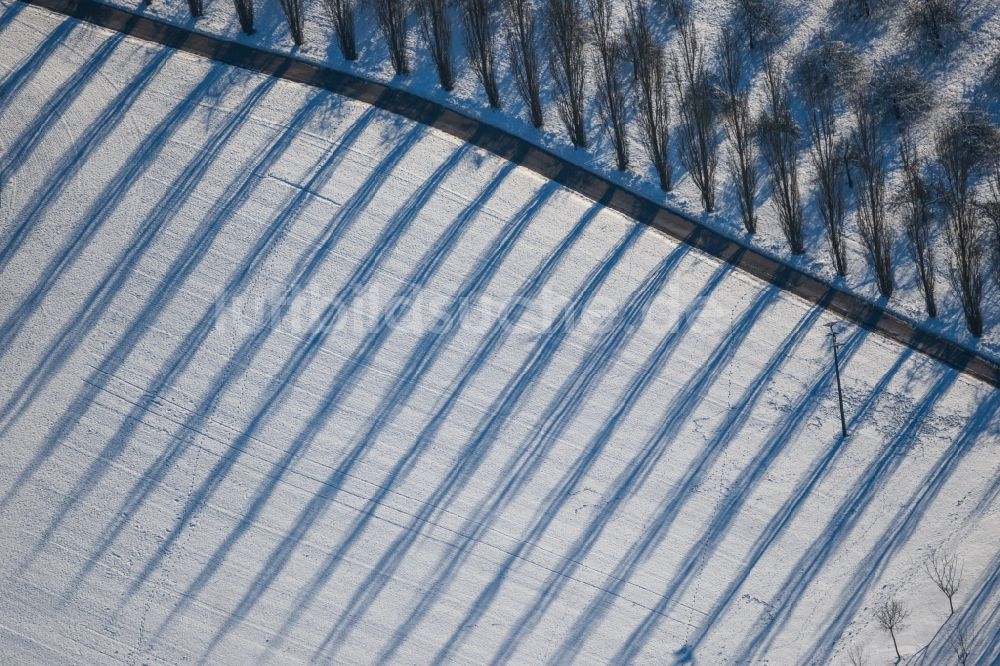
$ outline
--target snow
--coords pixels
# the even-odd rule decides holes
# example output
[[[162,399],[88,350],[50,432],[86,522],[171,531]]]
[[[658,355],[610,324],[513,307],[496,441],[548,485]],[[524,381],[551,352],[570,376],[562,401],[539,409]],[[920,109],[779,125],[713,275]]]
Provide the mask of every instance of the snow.
[[[194,21],[185,3],[154,2],[147,7],[141,0],[104,0],[110,4],[192,29],[268,50],[290,54],[415,93],[523,137],[571,161],[589,167],[605,177],[762,252],[781,259],[814,276],[832,282],[936,334],[956,341],[1000,363],[1000,294],[994,281],[986,280],[984,300],[985,335],[978,340],[967,332],[958,298],[947,279],[948,252],[941,230],[936,236],[939,319],[927,318],[914,267],[900,229],[895,232],[894,257],[896,289],[888,303],[880,296],[851,212],[847,224],[848,277],[840,279],[832,268],[822,223],[811,198],[813,171],[805,146],[800,153],[801,185],[806,206],[805,256],[790,254],[765,185],[760,196],[758,234],[748,237],[740,224],[735,197],[723,169],[719,170],[719,213],[707,215],[700,207],[698,191],[672,151],[678,182],[669,195],[659,191],[653,171],[633,135],[634,173],[622,174],[614,170],[614,152],[591,107],[588,122],[591,149],[573,150],[555,112],[554,89],[547,71],[542,78],[547,128],[540,132],[526,123],[526,112],[516,92],[505,50],[498,57],[503,110],[488,109],[480,84],[465,62],[461,33],[455,33],[456,86],[450,94],[441,90],[427,49],[419,37],[415,17],[410,17],[410,50],[414,73],[395,78],[382,38],[371,11],[360,2],[357,19],[359,59],[355,62],[344,61],[336,45],[332,24],[323,2],[304,2],[305,44],[294,46],[279,1],[256,3],[255,35],[243,35],[231,1],[205,2],[205,15]],[[963,40],[954,39],[942,50],[912,40],[901,33],[902,3],[883,2],[883,15],[865,25],[842,19],[834,7],[840,0],[786,0],[788,29],[774,47],[779,57],[791,65],[822,31],[859,49],[865,61],[912,65],[929,81],[935,93],[932,110],[913,130],[926,156],[931,157],[933,127],[955,110],[973,104],[987,110],[995,122],[1000,122],[1000,89],[989,82],[990,64],[1000,53],[1000,5],[983,1],[971,2]],[[729,0],[697,0],[690,5],[705,48],[711,53],[721,28],[731,19]],[[647,3],[669,52],[677,40],[662,3]],[[754,104],[759,109],[762,97],[761,55],[752,54],[746,70],[754,75]],[[895,129],[885,128],[884,139],[891,148],[891,168],[897,169]],[[839,124],[844,134],[851,122],[846,111]],[[889,179],[893,189],[898,181],[898,173]],[[806,120],[798,108],[800,126]]]
[[[894,656],[870,609],[890,591],[913,609],[900,648],[917,662],[941,663],[954,625],[964,623],[984,661],[997,651],[1000,392],[874,334],[840,324],[848,439],[841,440],[827,326],[832,316],[516,166],[432,130],[343,98],[173,52],[6,0],[0,16],[0,280],[0,548],[0,660],[5,663],[374,662],[669,662],[692,652],[700,663],[845,661],[848,647],[863,644],[877,664]],[[961,555],[966,575],[954,619],[922,569],[927,551],[940,545]]]

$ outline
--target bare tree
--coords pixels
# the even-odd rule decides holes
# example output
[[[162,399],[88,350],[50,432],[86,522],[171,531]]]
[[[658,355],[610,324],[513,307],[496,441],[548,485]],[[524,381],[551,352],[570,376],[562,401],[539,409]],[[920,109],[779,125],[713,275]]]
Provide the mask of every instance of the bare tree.
[[[885,112],[901,125],[911,125],[929,112],[933,106],[934,96],[934,89],[924,77],[912,66],[885,61],[876,62],[873,83],[876,90],[876,98]]]
[[[408,0],[373,0],[374,11],[378,25],[386,41],[392,65],[397,75],[410,74],[410,64],[407,46],[408,36],[407,18],[408,10]]]
[[[867,666],[868,660],[865,650],[862,646],[854,645],[848,651],[848,656],[852,666]]]
[[[293,41],[295,45],[301,45],[304,41],[304,17],[302,4],[302,0],[280,0]]]
[[[669,192],[672,188],[672,170],[669,159],[670,121],[670,107],[666,92],[667,77],[664,51],[654,36],[643,0],[629,0],[626,5],[627,17],[627,44],[633,68],[635,98],[642,142],[645,150],[657,173],[661,189]]]
[[[779,37],[784,30],[785,24],[785,9],[783,5],[783,0],[733,0],[735,17],[745,33],[751,50],[755,49],[760,45],[769,43]]]
[[[586,62],[585,53],[585,27],[584,18],[577,0],[546,0],[546,24],[549,40],[551,74],[556,84],[557,110],[574,146],[578,148],[585,148],[587,144],[585,113]]]
[[[928,315],[933,318],[938,316],[935,295],[936,276],[934,247],[932,241],[933,222],[932,211],[932,195],[924,173],[923,161],[909,131],[904,131],[901,135],[899,152],[900,152],[902,183],[894,202],[894,207],[901,211],[902,227],[906,238],[909,251],[916,267],[920,285]]]
[[[609,0],[588,0],[589,16],[594,37],[595,51],[595,69],[597,73],[597,107],[599,116],[615,150],[617,168],[622,171],[627,170],[629,165],[629,143],[627,129],[627,88],[619,72],[624,59],[622,50],[613,31],[612,18],[612,8]]]
[[[439,82],[443,90],[450,92],[454,87],[454,74],[452,58],[452,35],[451,24],[447,15],[447,0],[416,0],[416,10],[420,31],[426,44],[438,74]]]
[[[675,56],[674,77],[679,102],[680,128],[680,158],[700,193],[702,205],[706,211],[711,212],[715,209],[716,172],[718,163],[718,106],[711,74],[706,64],[704,49],[700,44],[696,25],[692,22],[678,23],[679,41],[679,63]]]
[[[487,0],[462,0],[461,11],[467,54],[472,68],[485,90],[490,107],[498,108],[502,105],[496,75],[496,47],[495,28],[491,3]]]
[[[969,662],[971,654],[971,646],[966,632],[963,627],[959,627],[952,636],[951,641],[952,648],[955,653],[957,663],[961,666],[966,666]]]
[[[943,552],[938,549],[933,549],[925,562],[925,571],[938,588],[947,598],[949,603],[950,615],[954,614],[953,598],[960,588],[963,574],[963,568],[956,554]]]
[[[806,111],[806,127],[810,142],[810,155],[815,170],[819,212],[825,228],[834,267],[838,275],[846,276],[848,269],[845,239],[845,223],[847,211],[846,188],[848,173],[846,158],[848,150],[839,136],[837,126],[840,94],[856,89],[861,60],[854,49],[820,34],[817,45],[804,53],[800,59],[796,74],[797,83]]]
[[[764,81],[765,95],[765,107],[758,121],[758,134],[762,154],[767,165],[770,187],[782,229],[793,253],[801,255],[804,251],[803,225],[804,219],[798,177],[798,146],[801,132],[792,115],[789,88],[783,69],[772,56],[765,57]]]
[[[188,0],[189,11],[193,17],[197,18],[203,16],[204,12],[203,5],[203,0]]]
[[[244,33],[249,35],[254,33],[254,9],[253,0],[234,0],[234,3],[239,22]]]
[[[529,116],[533,126],[540,128],[545,124],[540,93],[540,68],[537,49],[537,24],[533,0],[504,0],[503,4],[505,16],[506,32],[514,79],[519,93],[529,110]]]
[[[890,633],[897,656],[897,662],[901,657],[895,635],[895,632],[904,628],[904,624],[909,615],[909,611],[903,603],[894,598],[885,598],[876,605],[874,612],[875,618],[879,624],[881,629]]]
[[[332,21],[338,44],[344,58],[349,61],[355,61],[358,56],[356,43],[355,14],[354,0],[323,0]]]
[[[994,273],[998,286],[1000,286],[1000,157],[998,157],[990,175],[988,185],[988,198],[980,205],[987,218],[991,223],[994,253],[996,263]]]
[[[914,40],[921,39],[929,41],[939,48],[945,47],[945,38],[951,33],[962,33],[972,0],[909,0],[904,12],[902,26],[904,33]]]
[[[748,233],[755,234],[757,223],[755,205],[759,184],[754,137],[755,128],[750,108],[749,93],[744,83],[743,63],[745,58],[733,29],[724,28],[719,43],[718,67],[725,101],[723,112],[726,133],[729,141],[726,164],[728,173],[735,186],[741,219]]]
[[[972,111],[963,111],[954,115],[936,130],[935,149],[940,177],[940,196],[947,212],[946,240],[951,251],[949,274],[953,287],[959,296],[968,328],[974,336],[981,337],[983,330],[982,306],[984,261],[984,221],[974,199],[974,184],[990,158],[1000,146],[996,129],[983,114]]]
[[[873,107],[874,101],[869,92],[857,94],[852,107],[855,124],[852,135],[858,167],[861,177],[856,193],[858,203],[857,220],[861,237],[870,264],[875,274],[880,293],[887,299],[893,293],[892,235],[886,212],[887,155],[880,136],[878,118]]]

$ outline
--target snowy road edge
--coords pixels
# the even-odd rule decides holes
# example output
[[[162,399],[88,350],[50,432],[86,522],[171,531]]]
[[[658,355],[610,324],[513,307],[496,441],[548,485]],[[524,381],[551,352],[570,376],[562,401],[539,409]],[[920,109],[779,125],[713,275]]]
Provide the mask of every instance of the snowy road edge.
[[[415,94],[321,65],[193,31],[92,0],[20,0],[29,4],[127,35],[241,68],[320,88],[371,105],[454,136],[538,174],[723,261],[755,277],[783,289],[861,326],[919,351],[973,377],[1000,388],[1000,364],[959,342],[951,341],[869,301],[816,278],[685,217],[504,130],[469,117]]]

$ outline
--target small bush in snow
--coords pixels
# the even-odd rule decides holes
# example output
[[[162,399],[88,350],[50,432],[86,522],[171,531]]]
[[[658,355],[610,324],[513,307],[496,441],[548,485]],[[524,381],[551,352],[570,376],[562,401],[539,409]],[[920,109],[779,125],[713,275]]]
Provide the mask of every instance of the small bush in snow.
[[[373,7],[377,23],[385,39],[394,71],[398,75],[409,74],[410,66],[407,47],[408,35],[407,21],[408,7],[406,0],[373,0]]]
[[[461,13],[468,57],[472,68],[485,90],[490,107],[498,108],[502,105],[496,75],[496,43],[494,19],[490,0],[462,0]]]
[[[932,195],[926,179],[924,165],[916,144],[909,131],[903,130],[900,142],[900,151],[902,184],[894,200],[894,207],[901,213],[901,224],[910,254],[915,265],[927,313],[932,318],[937,317],[937,308],[935,296],[936,272],[934,247],[932,241],[933,226],[932,207]]]
[[[451,24],[447,15],[447,5],[446,0],[416,0],[416,8],[420,30],[438,74],[440,84],[443,90],[450,92],[454,86],[454,75],[451,44],[452,36]]]
[[[354,10],[354,0],[323,0],[333,24],[338,45],[344,58],[349,61],[354,61],[358,57],[356,41]]]
[[[946,597],[949,603],[950,615],[954,615],[954,607],[953,598],[960,588],[963,574],[963,567],[954,553],[946,553],[934,548],[930,553],[925,563],[925,570],[931,580]]]
[[[508,49],[511,59],[511,67],[517,89],[525,104],[528,108],[530,120],[533,126],[540,129],[545,124],[540,92],[540,68],[538,53],[537,20],[533,0],[503,0]]]
[[[796,82],[800,90],[815,89],[824,89],[824,94],[829,96],[835,101],[841,97],[855,93],[867,80],[868,73],[862,57],[856,49],[845,42],[832,39],[826,32],[821,32],[816,37],[813,45],[804,51],[799,57],[794,71]]]
[[[963,31],[972,0],[909,0],[904,10],[902,26],[904,33],[912,39],[929,41],[939,48],[945,47],[945,40],[951,35],[959,34]]]
[[[627,17],[626,42],[633,68],[635,100],[642,144],[658,176],[661,189],[669,192],[672,188],[672,170],[669,158],[670,124],[670,104],[666,93],[667,79],[666,63],[664,51],[654,36],[646,8],[642,0],[629,0],[626,5]]]
[[[895,636],[895,632],[903,628],[905,622],[909,615],[909,611],[903,603],[893,598],[886,598],[876,605],[874,613],[875,618],[881,629],[890,633],[897,656],[897,661],[901,658]]]
[[[917,121],[931,110],[935,91],[925,78],[914,67],[888,62],[880,62],[875,65],[874,82],[875,96],[887,115],[889,115],[902,125],[909,125]]]
[[[745,56],[732,29],[726,28],[722,33],[719,44],[718,65],[724,98],[723,115],[729,146],[726,164],[727,170],[736,190],[738,207],[743,224],[748,233],[752,234],[756,232],[757,223],[755,205],[759,184],[754,137],[755,129],[750,106],[749,93],[744,81],[743,65]]]
[[[587,144],[585,119],[586,63],[585,51],[586,35],[584,18],[578,0],[546,0],[545,24],[547,29],[550,58],[549,62],[551,73],[556,85],[556,104],[558,113],[574,146],[578,148],[585,148]]]
[[[798,149],[801,132],[792,115],[789,86],[783,69],[772,56],[765,58],[765,107],[758,121],[758,133],[761,152],[767,166],[773,202],[777,210],[779,222],[793,254],[802,254],[804,250],[803,226],[804,220],[798,176]]]

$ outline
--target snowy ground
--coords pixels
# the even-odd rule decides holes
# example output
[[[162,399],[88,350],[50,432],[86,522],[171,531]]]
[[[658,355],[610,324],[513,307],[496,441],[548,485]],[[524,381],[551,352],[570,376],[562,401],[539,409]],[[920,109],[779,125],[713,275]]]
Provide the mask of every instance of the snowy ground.
[[[329,17],[321,0],[303,0],[306,41],[301,47],[293,44],[278,0],[257,0],[255,35],[243,35],[231,0],[205,0],[205,16],[192,20],[186,2],[153,2],[148,7],[140,0],[105,0],[110,4],[196,30],[314,61],[410,91],[510,131],[709,226],[723,234],[879,304],[929,330],[959,342],[1000,363],[1000,294],[993,280],[988,281],[984,298],[985,334],[979,341],[967,332],[959,303],[947,280],[947,250],[940,229],[937,234],[939,320],[927,318],[915,271],[900,230],[896,232],[894,252],[896,291],[887,303],[880,298],[852,213],[847,221],[848,277],[839,279],[833,270],[822,225],[813,200],[813,173],[806,145],[800,153],[802,190],[806,208],[806,255],[797,258],[789,252],[764,183],[759,200],[760,231],[752,238],[745,234],[740,223],[734,194],[721,167],[719,173],[719,213],[706,215],[700,208],[698,192],[674,154],[674,169],[679,179],[673,192],[664,196],[639,144],[633,140],[634,173],[622,174],[614,170],[613,150],[601,132],[592,103],[589,108],[589,133],[594,145],[586,151],[572,149],[555,111],[551,79],[545,71],[543,95],[547,106],[546,131],[539,131],[528,125],[502,50],[498,60],[504,109],[489,110],[477,79],[466,65],[460,32],[454,38],[457,81],[453,93],[441,91],[429,54],[419,37],[414,16],[410,17],[410,51],[415,70],[407,77],[394,77],[384,44],[367,3],[359,3],[358,22],[359,60],[351,64],[340,56]],[[934,89],[933,108],[913,130],[929,158],[935,125],[957,109],[972,104],[987,111],[1000,124],[1000,81],[989,83],[991,62],[1000,57],[1000,4],[989,0],[971,0],[963,40],[950,37],[947,48],[939,50],[901,34],[902,2],[884,2],[881,18],[866,23],[843,20],[834,8],[840,0],[785,0],[788,28],[774,46],[781,60],[791,67],[822,31],[857,48],[869,65],[878,62],[913,65]],[[694,0],[690,3],[706,49],[711,54],[721,28],[731,20],[731,0]],[[665,12],[665,3],[649,3],[655,24],[670,52],[678,41]],[[746,66],[753,79],[757,105],[763,97],[760,53],[754,53]],[[898,168],[896,130],[887,124],[883,131],[893,171]],[[839,124],[845,135],[851,124],[846,111]]]
[[[870,619],[874,602],[892,592],[913,609],[900,649],[933,665],[949,658],[948,635],[963,622],[982,660],[998,656],[1000,393],[873,334],[841,327],[849,439],[840,439],[825,313],[524,171],[438,133],[344,99],[178,54],[5,0],[0,5],[0,285],[0,577],[0,663],[174,663],[186,660],[368,663],[628,661],[663,663],[693,655],[699,663],[844,662],[850,645],[864,645],[876,664],[890,661],[891,645]],[[966,576],[947,626],[947,603],[921,571],[927,551],[940,545],[962,555]]]

